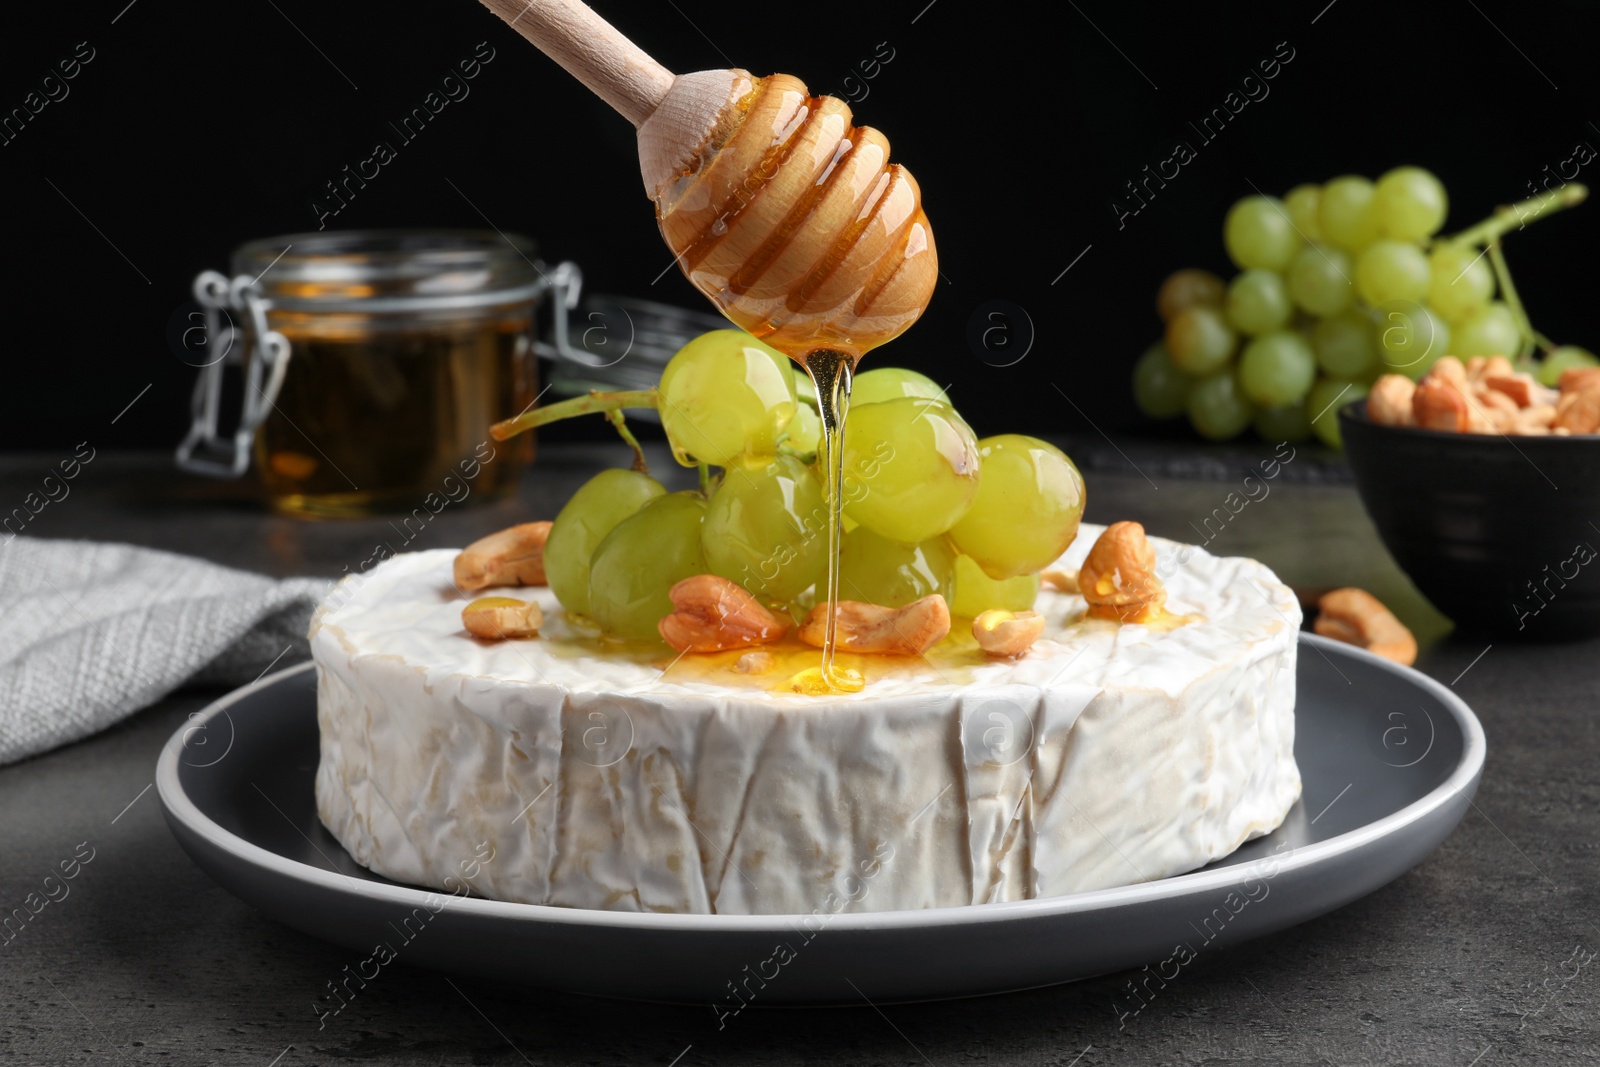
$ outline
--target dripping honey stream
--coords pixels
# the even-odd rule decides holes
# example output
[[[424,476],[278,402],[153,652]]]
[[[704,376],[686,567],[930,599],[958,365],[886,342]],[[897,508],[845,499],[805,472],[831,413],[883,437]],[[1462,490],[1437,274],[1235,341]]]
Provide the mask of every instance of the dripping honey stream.
[[[815,387],[823,431],[823,446],[820,458],[823,464],[828,515],[828,553],[825,636],[820,669],[815,681],[822,690],[859,691],[865,683],[859,671],[835,668],[842,520],[843,484],[843,442],[855,361],[845,354],[830,349],[820,349],[806,355],[805,365]],[[797,687],[810,688],[808,671],[795,679]]]

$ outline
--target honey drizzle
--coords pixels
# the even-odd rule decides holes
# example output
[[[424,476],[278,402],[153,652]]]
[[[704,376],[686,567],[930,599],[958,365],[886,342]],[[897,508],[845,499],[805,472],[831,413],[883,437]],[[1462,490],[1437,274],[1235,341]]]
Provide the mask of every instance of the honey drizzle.
[[[675,654],[654,642],[617,641],[585,631],[556,626],[538,639],[548,653],[565,660],[601,658],[658,670],[659,679],[682,684],[701,684],[782,694],[794,693],[796,677],[821,675],[815,665],[818,648],[800,641],[792,632],[776,642],[715,652]],[[966,618],[959,618],[946,638],[920,656],[854,653],[842,648],[835,662],[836,671],[847,676],[870,673],[875,682],[961,686],[975,684],[980,669],[998,662],[979,648]],[[1148,623],[1130,624],[1090,617],[1081,609],[1069,611],[1055,626],[1057,608],[1053,602],[1044,609],[1052,620],[1051,641],[1071,642],[1076,636],[1115,632],[1133,624],[1156,636],[1185,626],[1206,622],[1201,614],[1179,614],[1164,610]],[[767,659],[757,670],[741,670],[739,660],[754,653]]]
[[[821,667],[822,679],[828,686],[839,689],[860,688],[860,675],[850,671],[854,678],[842,677],[835,672],[836,634],[842,524],[843,456],[844,433],[855,362],[846,354],[828,349],[820,349],[807,354],[805,366],[815,386],[823,432],[823,461],[826,478],[825,497],[828,507],[828,559],[825,633]]]

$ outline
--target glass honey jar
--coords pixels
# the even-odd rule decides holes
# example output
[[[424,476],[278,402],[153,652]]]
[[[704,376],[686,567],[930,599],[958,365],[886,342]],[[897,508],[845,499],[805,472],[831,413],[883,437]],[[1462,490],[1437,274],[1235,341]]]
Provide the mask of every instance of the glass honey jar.
[[[213,271],[197,276],[193,293],[205,316],[205,360],[193,399],[194,426],[178,451],[179,466],[197,473],[236,478],[252,466],[269,506],[289,514],[329,517],[397,512],[504,495],[533,456],[532,440],[493,441],[488,426],[528,407],[539,393],[533,314],[546,295],[556,299],[556,340],[566,348],[565,313],[576,304],[582,276],[570,262],[551,268],[536,259],[530,240],[489,231],[330,231],[251,241],[234,251],[231,279]],[[229,367],[242,373],[243,406],[235,429],[223,431],[222,396]]]

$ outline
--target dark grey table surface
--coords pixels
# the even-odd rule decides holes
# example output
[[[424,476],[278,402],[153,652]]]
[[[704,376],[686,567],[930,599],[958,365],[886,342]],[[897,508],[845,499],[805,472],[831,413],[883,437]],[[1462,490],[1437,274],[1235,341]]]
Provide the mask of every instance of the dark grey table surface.
[[[754,1010],[720,1032],[710,1009],[601,1001],[393,966],[319,1031],[314,1001],[349,954],[268,920],[212,883],[176,846],[150,787],[161,744],[217,692],[183,691],[94,738],[0,770],[0,910],[17,905],[84,842],[95,851],[62,898],[0,948],[0,1060],[9,1063],[228,1064],[288,1067],[355,1061],[404,1064],[699,1064],[1043,1065],[1087,1067],[1109,1064],[1560,1064],[1600,1062],[1600,823],[1599,644],[1493,645],[1457,639],[1393,567],[1349,487],[1312,459],[1290,464],[1267,498],[1248,505],[1208,547],[1261,558],[1296,586],[1363,585],[1390,603],[1424,640],[1419,669],[1452,687],[1479,713],[1490,741],[1487,767],[1475,804],[1459,828],[1428,861],[1369,897],[1296,929],[1201,956],[1141,1014],[1120,1026],[1113,1006],[1129,975],[969,1001],[883,1007]],[[118,540],[179,551],[275,575],[337,575],[397,536],[386,519],[312,523],[269,515],[221,488],[174,475],[165,456],[103,454],[29,526],[30,536]],[[1243,475],[1238,462],[1204,463],[1157,448],[1087,464],[1090,520],[1139,519],[1155,534],[1188,539]],[[599,465],[623,460],[614,447],[547,448],[516,498],[440,514],[411,546],[452,546],[513,522],[548,516]],[[0,499],[22,499],[57,457],[0,458]]]

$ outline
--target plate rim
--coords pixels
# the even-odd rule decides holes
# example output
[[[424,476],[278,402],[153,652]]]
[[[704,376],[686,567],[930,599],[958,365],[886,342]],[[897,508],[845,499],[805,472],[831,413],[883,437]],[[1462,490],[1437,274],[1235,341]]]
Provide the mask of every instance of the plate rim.
[[[166,816],[214,848],[244,863],[319,890],[361,897],[378,904],[448,910],[466,917],[674,933],[710,934],[789,930],[812,913],[740,915],[609,911],[501,901],[360,879],[283,857],[227,830],[201,811],[180,785],[177,771],[186,736],[245,698],[315,668],[310,660],[266,675],[215,700],[189,718],[169,737],[158,759],[155,782]],[[1026,900],[930,908],[829,914],[829,930],[903,930],[1037,919],[1177,898],[1237,886],[1242,868],[1227,866],[1129,885]],[[1277,859],[1279,872],[1295,871],[1333,859],[1422,820],[1475,786],[1484,765],[1488,745],[1481,724],[1465,701],[1435,679],[1354,646],[1302,631],[1298,641],[1321,652],[1350,656],[1430,693],[1451,712],[1464,738],[1462,756],[1443,783],[1398,811],[1326,840],[1297,847]]]

